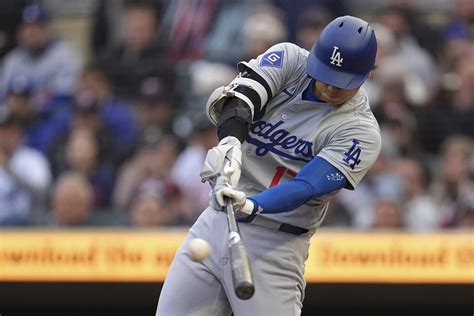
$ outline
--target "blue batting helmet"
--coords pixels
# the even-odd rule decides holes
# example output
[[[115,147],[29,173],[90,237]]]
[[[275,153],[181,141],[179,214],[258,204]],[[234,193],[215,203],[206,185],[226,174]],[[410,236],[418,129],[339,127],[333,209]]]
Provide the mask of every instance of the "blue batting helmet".
[[[353,89],[361,85],[374,67],[377,45],[375,34],[371,26],[365,20],[350,16],[343,16],[335,19],[326,26],[322,31],[318,40],[312,49],[308,58],[306,70],[309,76],[324,83],[343,89]]]

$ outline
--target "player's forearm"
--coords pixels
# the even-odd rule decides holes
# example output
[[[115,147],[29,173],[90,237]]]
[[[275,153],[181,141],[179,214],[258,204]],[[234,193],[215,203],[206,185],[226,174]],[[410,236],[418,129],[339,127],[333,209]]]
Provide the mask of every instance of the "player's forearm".
[[[317,156],[301,170],[295,178],[291,180],[268,189],[250,198],[254,202],[261,213],[278,213],[291,211],[304,204],[310,200],[337,190],[341,189],[347,185],[347,180],[338,169],[334,167],[325,160]]]
[[[222,112],[217,121],[218,133],[219,140],[221,140],[228,136],[233,136],[237,138],[242,143],[249,134],[250,126],[252,119],[252,114],[250,108],[241,100],[237,98],[229,98],[225,103],[223,107]]]

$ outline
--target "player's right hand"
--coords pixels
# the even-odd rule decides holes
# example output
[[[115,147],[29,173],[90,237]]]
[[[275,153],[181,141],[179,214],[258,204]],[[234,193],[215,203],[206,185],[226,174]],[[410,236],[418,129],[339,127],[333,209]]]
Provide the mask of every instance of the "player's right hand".
[[[202,168],[200,174],[202,181],[215,181],[218,176],[222,175],[226,176],[229,181],[229,184],[233,186],[237,185],[240,179],[241,171],[241,142],[235,137],[229,136],[222,139],[218,144],[218,145],[209,150]]]
[[[226,205],[227,201],[233,204],[234,210],[244,216],[252,215],[254,210],[254,205],[252,201],[246,198],[246,194],[242,191],[236,189],[231,186],[227,177],[223,176],[219,176],[216,181],[215,187],[212,192],[214,203],[212,203],[214,208],[218,207],[219,209],[223,209]]]

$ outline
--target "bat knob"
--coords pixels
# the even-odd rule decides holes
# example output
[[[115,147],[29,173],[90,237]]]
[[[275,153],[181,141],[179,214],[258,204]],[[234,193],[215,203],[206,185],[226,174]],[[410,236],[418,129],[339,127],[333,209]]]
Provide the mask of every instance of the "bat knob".
[[[238,285],[235,289],[235,292],[238,298],[242,300],[246,300],[250,299],[253,295],[255,291],[254,285],[248,282],[242,282],[242,283]]]

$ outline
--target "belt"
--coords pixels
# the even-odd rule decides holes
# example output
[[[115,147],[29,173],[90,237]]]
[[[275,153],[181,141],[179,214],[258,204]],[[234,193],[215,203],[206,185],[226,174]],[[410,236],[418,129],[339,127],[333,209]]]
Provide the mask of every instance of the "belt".
[[[253,220],[249,222],[244,219],[241,220],[237,219],[237,221],[247,223],[277,231],[288,233],[294,235],[299,236],[309,232],[309,230],[305,228],[299,227],[291,224],[283,223],[276,221],[272,219],[256,215]]]

